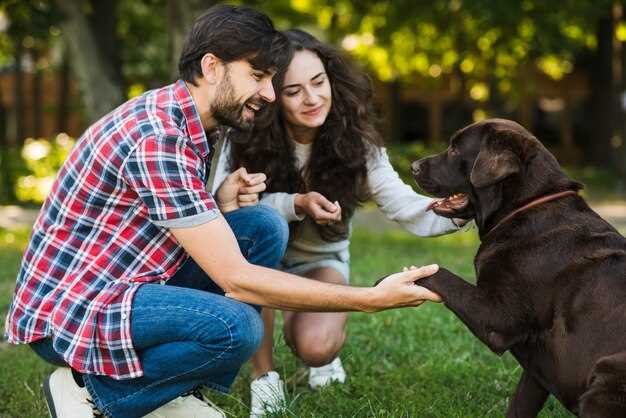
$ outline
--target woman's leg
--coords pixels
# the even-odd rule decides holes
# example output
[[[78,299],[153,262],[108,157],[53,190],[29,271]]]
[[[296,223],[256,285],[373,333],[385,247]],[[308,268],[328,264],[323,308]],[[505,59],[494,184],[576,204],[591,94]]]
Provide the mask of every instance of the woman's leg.
[[[252,368],[252,378],[253,380],[265,374],[270,371],[274,370],[273,355],[273,334],[275,318],[275,311],[270,308],[262,308],[262,317],[264,325],[264,335],[263,340],[259,349],[251,358]]]
[[[286,222],[272,209],[263,205],[249,206],[236,211],[230,212],[225,215],[238,240],[241,249],[251,263],[273,268],[277,267],[284,254],[288,239],[289,230]],[[251,360],[253,368],[252,373],[253,380],[273,369],[273,348],[274,310],[270,308],[263,308],[261,312],[264,324],[264,338],[258,351],[253,355]],[[259,223],[266,225],[251,235],[251,229],[258,228]],[[248,253],[248,249],[253,247],[252,243],[257,249]],[[255,221],[252,225],[250,220]]]
[[[328,364],[336,357],[343,346],[346,337],[345,326],[348,317],[348,313],[304,312],[284,312],[284,334],[287,343],[297,355],[307,366],[318,367]],[[311,279],[334,284],[345,284],[346,280],[341,273],[330,267],[322,267],[304,273],[303,276]]]

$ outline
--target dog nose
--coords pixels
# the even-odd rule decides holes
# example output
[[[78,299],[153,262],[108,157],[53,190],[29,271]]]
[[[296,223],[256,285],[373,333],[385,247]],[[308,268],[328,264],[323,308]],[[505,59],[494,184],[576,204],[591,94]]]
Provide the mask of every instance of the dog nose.
[[[421,170],[421,164],[419,160],[412,162],[411,166],[412,174],[415,175],[419,175]]]

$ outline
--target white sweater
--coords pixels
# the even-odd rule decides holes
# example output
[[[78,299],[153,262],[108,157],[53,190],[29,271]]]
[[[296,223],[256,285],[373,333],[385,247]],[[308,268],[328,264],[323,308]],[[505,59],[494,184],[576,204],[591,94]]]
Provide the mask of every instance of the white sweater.
[[[367,184],[371,198],[377,205],[387,219],[394,221],[413,234],[424,237],[440,235],[459,230],[450,220],[437,215],[433,212],[425,210],[432,199],[417,193],[409,186],[403,182],[391,165],[386,150],[382,149],[367,160]],[[306,216],[298,216],[295,211],[294,202],[295,194],[279,192],[263,194],[260,203],[273,207],[287,222],[300,221],[304,222],[297,236],[289,242],[289,246],[295,249],[317,253],[333,253],[348,249],[350,239],[334,242],[324,241],[319,235],[312,219]],[[228,162],[230,151],[229,141],[227,140],[217,144],[211,172],[215,173],[212,181],[207,188],[214,194],[227,175],[233,171]],[[311,146],[294,142],[296,158],[299,170],[304,167],[310,155]]]

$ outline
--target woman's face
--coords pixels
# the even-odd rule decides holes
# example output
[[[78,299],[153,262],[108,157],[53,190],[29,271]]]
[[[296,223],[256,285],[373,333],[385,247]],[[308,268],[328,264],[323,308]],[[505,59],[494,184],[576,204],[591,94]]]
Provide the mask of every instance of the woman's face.
[[[295,53],[285,75],[283,86],[280,92],[280,103],[287,123],[297,127],[318,128],[323,124],[331,108],[332,98],[330,82],[322,62],[316,54],[306,49]]]

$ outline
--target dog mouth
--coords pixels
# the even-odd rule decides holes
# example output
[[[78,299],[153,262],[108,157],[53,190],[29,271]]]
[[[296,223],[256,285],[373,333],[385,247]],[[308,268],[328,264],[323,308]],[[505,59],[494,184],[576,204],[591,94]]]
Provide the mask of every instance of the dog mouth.
[[[441,198],[436,198],[427,206],[426,211],[431,210],[439,215],[446,216],[454,215],[463,211],[470,205],[469,196],[464,193],[458,193],[447,197]]]

